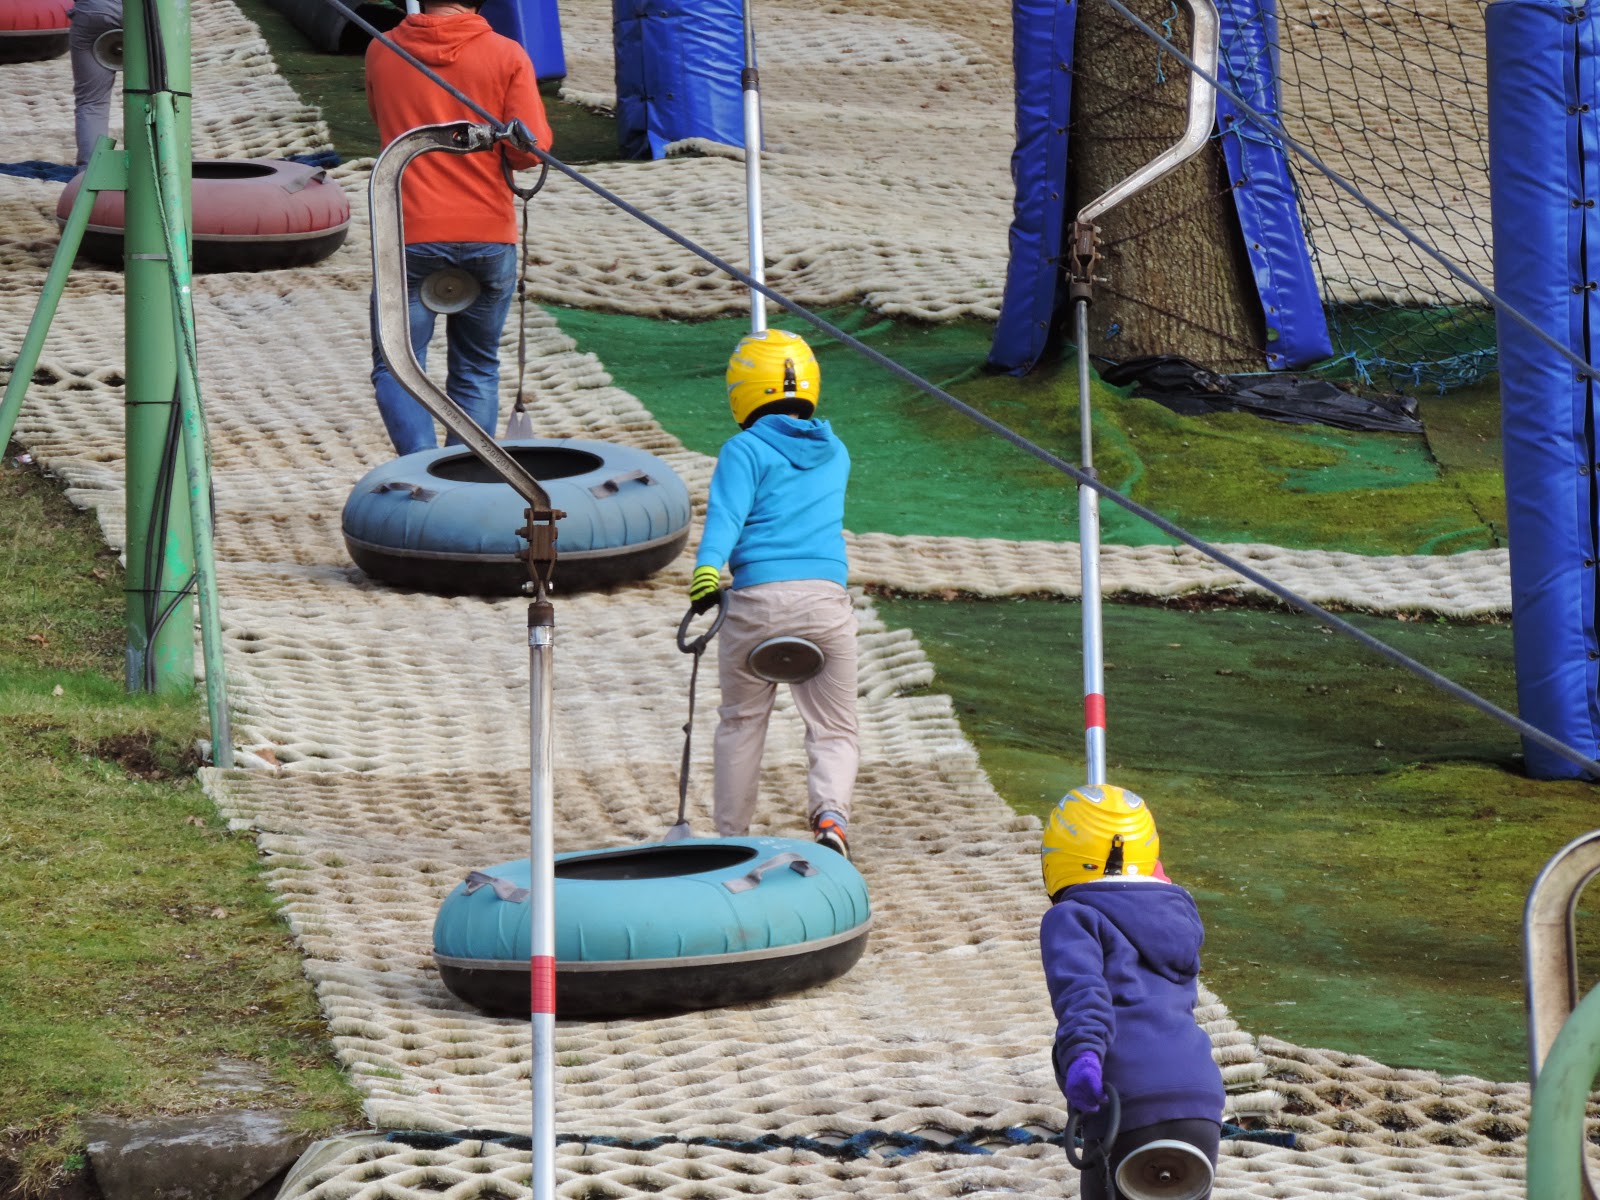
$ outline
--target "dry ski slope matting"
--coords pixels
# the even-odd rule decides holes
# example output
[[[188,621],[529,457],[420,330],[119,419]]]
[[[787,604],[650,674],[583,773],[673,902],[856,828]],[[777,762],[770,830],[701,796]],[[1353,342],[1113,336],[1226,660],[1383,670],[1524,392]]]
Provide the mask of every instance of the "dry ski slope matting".
[[[381,1129],[522,1131],[529,1114],[526,1025],[482,1017],[450,998],[431,969],[429,938],[436,906],[467,870],[518,855],[527,824],[527,668],[523,605],[376,589],[346,561],[338,512],[355,479],[390,456],[368,386],[366,163],[337,169],[359,213],[350,244],[319,268],[197,280],[203,383],[212,427],[223,622],[237,742],[250,769],[206,773],[219,808],[256,834],[345,1064]],[[766,1004],[660,1019],[558,1027],[559,1190],[566,1197],[1073,1195],[1077,1179],[1057,1148],[994,1131],[1058,1131],[1063,1113],[1046,1056],[1051,1029],[1034,938],[1041,909],[1035,821],[1012,814],[990,787],[913,637],[886,629],[861,598],[863,768],[855,840],[877,913],[869,954],[849,976],[823,989]],[[774,276],[806,302],[865,296],[887,311],[987,313],[1003,263],[1007,26],[1002,5],[772,6],[772,54],[806,82],[771,86]],[[1208,992],[1199,1013],[1231,1089],[1230,1113],[1300,1134],[1298,1149],[1233,1141],[1222,1162],[1219,1197],[1518,1196],[1527,1088],[1387,1068],[1364,1059],[1251,1039]],[[557,601],[555,722],[558,847],[599,847],[655,837],[672,817],[688,662],[672,645],[688,559],[646,583]],[[122,544],[121,277],[86,268],[73,275],[17,434]],[[529,278],[545,298],[649,305],[676,316],[735,307],[743,300],[571,184],[555,179],[539,210],[541,254]],[[197,155],[277,155],[326,148],[326,129],[278,76],[256,29],[224,0],[194,7]],[[526,1195],[527,1150],[473,1139],[352,1145],[298,1180],[293,1194],[325,1200]],[[703,500],[710,460],[686,451],[542,313],[531,325],[530,357],[540,432],[625,441],[665,456]],[[597,171],[604,181],[730,255],[742,231],[740,164],[714,155]],[[1481,557],[1409,563],[1246,550],[1336,590],[1357,566],[1420,607],[1495,606],[1498,578]],[[17,345],[53,248],[55,185],[0,176],[0,330]],[[65,159],[71,139],[67,64],[6,66],[0,80],[14,119],[0,133],[0,159]],[[964,575],[944,542],[863,537],[853,542],[858,573],[893,586],[1003,590]],[[575,91],[595,102],[608,78],[609,5],[564,4]],[[1218,581],[1201,562],[1163,550],[1120,560],[1126,586],[1177,591]],[[803,756],[796,714],[781,703],[768,747],[767,796],[799,796]],[[875,1129],[962,1147],[844,1158],[811,1148]],[[925,154],[952,137],[977,159],[958,195],[945,189]],[[1056,547],[998,547],[1067,591],[1072,560]],[[801,835],[799,804],[767,801],[760,831]],[[710,769],[703,753],[692,770],[692,809],[704,827]]]

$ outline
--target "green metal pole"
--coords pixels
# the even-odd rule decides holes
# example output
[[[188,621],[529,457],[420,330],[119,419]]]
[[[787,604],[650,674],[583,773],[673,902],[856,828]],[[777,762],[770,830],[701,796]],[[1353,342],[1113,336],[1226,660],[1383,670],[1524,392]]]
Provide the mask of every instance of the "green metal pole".
[[[115,149],[115,142],[103,135],[97,142],[85,171],[84,179],[65,224],[39,299],[0,403],[0,451],[7,445],[13,432],[29,384],[36,369],[49,327],[54,317],[98,193],[107,190],[123,190],[126,186],[126,156]]]
[[[193,606],[188,593],[195,574],[191,512],[177,490],[187,472],[178,405],[178,345],[171,265],[167,258],[155,165],[151,91],[169,89],[186,94],[190,86],[189,10],[187,0],[129,0],[124,6],[124,105],[129,167],[125,211],[126,444],[127,684],[130,690],[182,692],[194,687]],[[185,243],[192,225],[189,215],[190,125],[187,98],[177,106],[174,133],[178,151]]]
[[[1527,1139],[1527,1170],[1526,1193],[1530,1200],[1580,1200],[1585,1194],[1585,1118],[1590,1088],[1600,1070],[1600,987],[1590,991],[1563,1025],[1538,1076],[1533,1092],[1532,1112]]]
[[[187,142],[177,135],[176,99],[169,90],[152,93],[152,132],[161,197],[163,233],[172,274],[174,307],[180,336],[177,376],[191,522],[193,527],[196,575],[214,763],[222,768],[233,766],[233,749],[227,698],[215,564],[210,469],[206,428],[199,394],[197,340],[192,301],[192,248],[186,224],[187,181],[185,173]]]

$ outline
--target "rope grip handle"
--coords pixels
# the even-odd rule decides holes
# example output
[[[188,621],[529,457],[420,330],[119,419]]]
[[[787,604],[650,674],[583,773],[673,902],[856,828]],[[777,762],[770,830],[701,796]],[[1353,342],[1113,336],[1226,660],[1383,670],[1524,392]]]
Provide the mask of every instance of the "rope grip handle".
[[[543,188],[548,178],[549,162],[541,159],[538,177],[532,186],[524,188],[516,183],[512,168],[502,146],[499,156],[502,174],[508,187],[514,195],[525,202],[529,200]],[[519,117],[503,127],[494,131],[492,136],[498,141],[504,141],[527,154],[537,150],[537,142]]]
[[[1106,1134],[1101,1138],[1093,1140],[1092,1147],[1089,1139],[1085,1139],[1083,1154],[1077,1153],[1074,1146],[1083,1114],[1075,1110],[1070,1110],[1064,1132],[1064,1147],[1069,1164],[1081,1172],[1106,1163],[1108,1154],[1120,1131],[1121,1113],[1120,1097],[1115,1086],[1106,1083],[1105,1090],[1109,1115]]]
[[[727,589],[720,589],[716,594],[717,615],[708,630],[692,641],[688,640],[689,627],[694,619],[704,611],[692,603],[680,622],[676,637],[678,649],[682,652],[697,655],[701,654],[720,629],[727,615],[728,607]]]

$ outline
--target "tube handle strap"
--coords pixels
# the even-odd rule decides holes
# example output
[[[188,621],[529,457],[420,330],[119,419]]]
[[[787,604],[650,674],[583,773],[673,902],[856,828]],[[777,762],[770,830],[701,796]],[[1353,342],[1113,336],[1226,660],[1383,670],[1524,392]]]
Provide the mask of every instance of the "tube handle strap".
[[[392,491],[400,491],[407,492],[412,499],[426,502],[434,498],[437,493],[418,484],[409,483],[401,480],[389,480],[375,486],[371,490],[373,494],[380,494]]]
[[[818,868],[797,851],[785,851],[763,862],[742,876],[724,882],[724,888],[736,894],[751,890],[759,886],[767,874],[782,867],[787,866],[801,877],[809,877],[818,874]]]
[[[515,903],[522,903],[528,899],[530,892],[528,888],[519,887],[510,880],[490,875],[484,872],[474,870],[467,876],[464,886],[465,892],[470,895],[486,887],[491,888],[500,900]]]
[[[281,186],[286,193],[293,194],[298,192],[313,183],[319,183],[327,180],[327,170],[320,168],[313,168],[295,178],[285,180]]]
[[[616,495],[620,490],[623,483],[638,481],[647,486],[654,486],[659,482],[642,469],[635,469],[613,477],[593,486],[588,490],[598,499]]]

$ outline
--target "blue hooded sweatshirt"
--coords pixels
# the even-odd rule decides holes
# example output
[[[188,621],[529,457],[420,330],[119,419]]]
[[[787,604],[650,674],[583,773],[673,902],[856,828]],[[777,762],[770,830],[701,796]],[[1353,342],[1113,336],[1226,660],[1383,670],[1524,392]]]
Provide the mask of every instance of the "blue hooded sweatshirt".
[[[695,566],[732,567],[734,589],[775,582],[817,579],[846,584],[847,562],[842,528],[845,490],[850,468],[849,454],[826,420],[767,415],[723,444],[711,481],[706,521]]]
[[[1128,1130],[1163,1121],[1185,1119],[1221,1120],[1225,1094],[1219,1069],[1212,1058],[1210,1038],[1194,1021],[1200,948],[1205,934],[1190,893],[1171,883],[1104,880],[1074,885],[1044,915],[1040,935],[1043,964],[1058,1026],[1052,1062],[1064,1093],[1068,1066],[1083,1049],[1094,1050],[1102,1056],[1104,1083],[1116,1087],[1121,1099],[1121,1129]],[[1084,1120],[1085,1136],[1103,1136],[1109,1112],[1104,1108]]]

